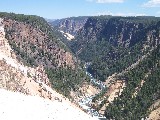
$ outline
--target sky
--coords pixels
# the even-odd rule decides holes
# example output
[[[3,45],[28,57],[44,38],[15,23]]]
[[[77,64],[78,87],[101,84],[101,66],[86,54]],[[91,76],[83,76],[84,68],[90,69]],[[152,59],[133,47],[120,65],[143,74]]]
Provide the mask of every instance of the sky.
[[[78,16],[92,16],[103,15],[124,16],[155,16],[160,17],[160,0],[0,0],[0,12],[10,12],[22,14],[33,15],[37,15],[45,18],[52,19],[57,19],[69,17]]]

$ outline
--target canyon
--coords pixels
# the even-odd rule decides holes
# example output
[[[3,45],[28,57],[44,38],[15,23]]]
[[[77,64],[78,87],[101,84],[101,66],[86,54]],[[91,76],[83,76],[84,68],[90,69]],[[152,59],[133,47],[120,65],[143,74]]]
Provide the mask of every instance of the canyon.
[[[71,17],[47,22],[45,19],[37,16],[24,15],[11,13],[0,13],[0,81],[1,99],[0,103],[7,103],[6,110],[4,104],[0,104],[4,108],[0,112],[2,119],[10,119],[6,114],[11,114],[8,107],[12,105],[15,110],[14,104],[18,106],[20,110],[26,107],[26,115],[23,111],[21,116],[17,117],[17,112],[12,114],[16,119],[23,119],[23,116],[27,115],[31,116],[32,112],[31,107],[35,104],[34,110],[43,113],[47,109],[46,114],[35,115],[35,119],[92,119],[159,119],[159,100],[160,95],[159,80],[160,32],[160,18],[147,16],[131,17],[107,16],[101,16]],[[29,101],[33,101],[33,104],[28,104]],[[13,99],[13,102],[8,100],[8,98]],[[19,105],[15,102],[15,101],[19,101]],[[37,103],[41,106],[36,107]]]

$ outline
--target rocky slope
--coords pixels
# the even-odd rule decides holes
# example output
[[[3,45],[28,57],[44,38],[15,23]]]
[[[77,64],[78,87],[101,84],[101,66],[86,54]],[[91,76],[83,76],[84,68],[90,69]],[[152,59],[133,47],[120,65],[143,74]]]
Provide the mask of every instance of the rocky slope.
[[[5,34],[3,22],[3,19],[1,19],[0,23],[0,31],[1,35],[0,36],[0,44],[1,42],[0,48],[1,46],[0,55],[0,79],[0,87],[7,90],[19,92],[29,95],[37,95],[51,100],[55,98],[56,96],[57,93],[50,88],[51,86],[51,84],[46,73],[45,72],[44,67],[39,65],[38,67],[29,67],[20,62],[16,59],[16,55],[11,48],[9,44],[7,39],[5,38]],[[55,97],[54,96],[55,94]]]
[[[4,30],[6,34],[5,35],[13,51],[16,55],[17,60],[25,65],[32,67],[37,67],[40,65],[43,69],[44,70],[39,70],[47,74],[52,87],[54,88],[59,92],[69,97],[70,91],[72,90],[76,90],[80,84],[82,84],[87,78],[81,67],[72,53],[68,48],[62,41],[63,37],[58,31],[50,26],[49,25],[43,18],[37,16],[27,15],[29,16],[19,14],[7,13],[0,13],[0,15],[3,19]]]
[[[67,65],[71,67],[75,67],[75,61],[73,60],[73,56],[67,51],[62,48],[61,48],[56,44],[51,39],[47,33],[43,32],[41,29],[37,28],[36,28],[30,24],[24,23],[26,22],[21,22],[6,18],[5,17],[4,21],[6,36],[7,39],[10,40],[10,44],[16,45],[19,49],[15,52],[19,52],[21,53],[19,56],[24,53],[28,54],[31,59],[29,62],[32,62],[32,58],[36,59],[35,63],[30,63],[36,65],[41,64],[45,66],[49,66],[53,67],[55,64],[55,68],[56,67]],[[50,61],[53,60],[55,61]],[[14,49],[16,49],[15,47]]]
[[[23,60],[24,59],[17,59],[19,54],[15,54],[13,49],[10,46],[8,41],[10,41],[5,38],[6,32],[7,30],[12,28],[9,23],[3,19],[0,19],[0,99],[0,109],[1,107],[0,114],[0,119],[10,120],[11,119],[16,119],[20,120],[21,119],[49,119],[47,120],[53,119],[57,119],[61,120],[65,118],[66,119],[84,119],[88,120],[93,119],[97,119],[90,116],[85,113],[68,100],[67,98],[62,95],[58,93],[53,89],[52,90],[52,85],[48,78],[48,76],[45,72],[45,67],[47,67],[42,65],[43,64],[37,64],[39,65],[33,67],[32,65],[28,66],[22,62],[19,62]],[[26,33],[27,28],[25,29],[20,28],[25,26],[22,26],[24,25],[17,22],[14,29],[18,27],[17,31],[22,29],[23,34],[24,33]],[[20,41],[20,38],[28,35],[24,34],[26,35],[19,34],[21,35],[16,39],[12,35],[14,33],[10,33],[12,37],[9,39]],[[9,36],[8,32],[6,36]],[[13,21],[9,20],[10,22]],[[17,33],[19,32],[14,32]],[[24,93],[22,94],[19,93]],[[32,96],[37,96],[35,97]]]

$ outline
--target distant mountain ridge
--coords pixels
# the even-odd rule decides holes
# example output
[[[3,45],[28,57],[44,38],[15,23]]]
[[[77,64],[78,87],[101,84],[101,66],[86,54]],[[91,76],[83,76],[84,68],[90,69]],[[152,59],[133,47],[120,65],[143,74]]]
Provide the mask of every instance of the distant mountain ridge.
[[[64,33],[68,33],[74,36],[76,35],[79,30],[83,27],[88,18],[87,16],[84,16],[80,17],[73,17],[61,19],[56,20],[52,22],[49,23],[54,26],[55,27],[56,27],[61,31],[66,32]]]

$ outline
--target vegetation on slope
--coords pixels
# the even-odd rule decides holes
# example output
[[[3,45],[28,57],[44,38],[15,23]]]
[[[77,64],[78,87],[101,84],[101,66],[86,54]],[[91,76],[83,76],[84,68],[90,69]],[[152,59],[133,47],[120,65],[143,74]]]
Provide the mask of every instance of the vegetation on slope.
[[[157,100],[160,99],[160,83],[159,85],[160,67],[159,63],[160,59],[160,51],[159,47],[160,41],[160,18],[152,17],[120,17],[102,16],[97,17],[93,17],[89,18],[83,28],[78,32],[77,36],[73,42],[71,42],[70,47],[75,53],[79,58],[85,62],[92,62],[88,69],[90,73],[92,73],[94,77],[100,80],[105,81],[107,77],[115,73],[116,79],[121,80],[126,80],[127,86],[119,97],[115,99],[113,103],[110,103],[106,110],[105,115],[107,119],[114,119],[119,120],[124,119],[128,120],[129,119],[139,119],[146,118],[150,112],[149,109],[152,104]],[[98,94],[93,101],[103,96],[105,92]],[[141,86],[141,81],[144,81],[143,86]],[[103,106],[106,102],[101,105]],[[135,90],[138,88],[138,91]]]
[[[114,119],[118,120],[123,119],[129,120],[127,119],[139,119],[146,118],[148,115],[150,111],[149,110],[150,106],[157,100],[160,99],[160,53],[160,45],[158,45],[158,47],[154,50],[152,52],[149,56],[142,61],[133,69],[129,71],[122,76],[120,77],[124,77],[127,78],[127,85],[126,87],[120,96],[111,104],[107,107],[105,115],[107,119]],[[138,92],[136,96],[133,96],[133,94],[135,90],[136,87],[140,87],[140,84],[143,79],[145,82],[144,84]]]
[[[71,42],[70,47],[77,55],[80,59],[86,62],[90,62],[92,63],[89,68],[89,70],[93,75],[96,78],[100,80],[105,81],[107,77],[111,75],[116,72],[117,73],[121,72],[125,69],[132,65],[134,63],[142,56],[146,54],[150,50],[154,47],[158,40],[156,39],[159,37],[160,23],[160,18],[152,17],[120,17],[104,16],[100,16],[98,17],[93,17],[89,18],[84,26],[78,33],[76,39],[75,37],[75,41]]]
[[[87,79],[88,79],[83,71],[79,65],[79,64],[76,59],[72,54],[68,47],[61,41],[63,38],[59,32],[51,27],[43,18],[37,16],[9,13],[0,13],[0,17],[4,19],[4,21],[6,36],[12,48],[16,54],[18,59],[26,65],[34,67],[39,65],[43,65],[46,70],[46,74],[47,73],[53,88],[54,88],[61,93],[62,93],[66,96],[70,96],[69,95],[70,90],[76,90],[76,89],[81,83]]]

